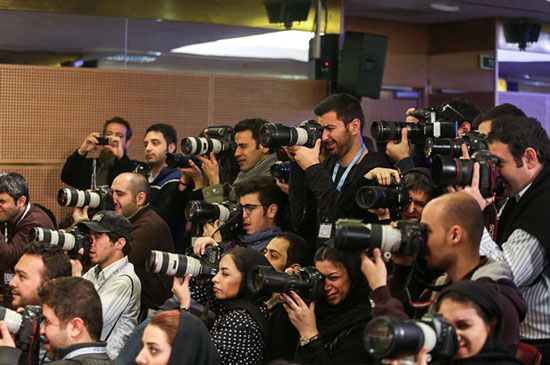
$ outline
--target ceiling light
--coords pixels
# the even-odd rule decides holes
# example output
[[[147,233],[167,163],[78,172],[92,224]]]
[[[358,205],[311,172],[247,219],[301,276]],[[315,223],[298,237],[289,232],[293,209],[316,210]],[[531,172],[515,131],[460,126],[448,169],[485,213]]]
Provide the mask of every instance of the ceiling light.
[[[268,59],[290,59],[304,62],[308,61],[309,40],[313,37],[314,33],[308,32],[289,30],[290,31],[280,31],[250,36],[226,39],[210,42],[188,45],[173,49],[171,52],[209,56],[232,57],[259,58]]]
[[[456,12],[460,11],[460,6],[452,4],[444,3],[431,3],[430,6],[432,9],[444,12]]]

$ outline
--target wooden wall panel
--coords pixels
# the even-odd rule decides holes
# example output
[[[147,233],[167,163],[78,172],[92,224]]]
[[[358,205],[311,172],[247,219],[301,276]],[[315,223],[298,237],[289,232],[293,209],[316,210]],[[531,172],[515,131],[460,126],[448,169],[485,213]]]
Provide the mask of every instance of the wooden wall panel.
[[[177,129],[179,141],[182,137],[197,135],[205,126],[217,124],[235,124],[238,120],[249,117],[258,117],[294,125],[301,120],[313,117],[312,108],[325,97],[326,85],[324,81],[293,80],[157,72],[62,68],[46,67],[0,65],[0,127],[2,131],[0,143],[0,171],[11,170],[22,173],[29,182],[32,200],[43,204],[53,211],[59,219],[68,210],[62,210],[55,201],[58,189],[63,186],[60,179],[60,171],[65,160],[81,143],[90,132],[101,130],[104,121],[118,115],[130,121],[134,134],[128,153],[132,159],[143,160],[143,139],[146,128],[151,124],[161,122],[171,124]]]
[[[429,77],[432,90],[441,89],[449,89],[469,91],[489,91],[494,92],[495,88],[495,72],[481,69],[479,65],[479,58],[480,54],[495,56],[495,50],[486,50],[479,52],[475,51],[469,52],[463,52],[429,55]]]

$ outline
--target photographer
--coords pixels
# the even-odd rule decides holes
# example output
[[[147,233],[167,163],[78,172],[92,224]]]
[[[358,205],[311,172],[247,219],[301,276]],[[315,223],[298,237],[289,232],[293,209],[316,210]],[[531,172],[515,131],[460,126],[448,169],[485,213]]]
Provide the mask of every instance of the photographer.
[[[316,364],[363,364],[368,362],[369,357],[363,346],[362,335],[366,324],[370,318],[370,305],[368,296],[369,290],[364,278],[359,271],[359,259],[357,255],[344,255],[335,249],[327,246],[321,246],[317,251],[314,258],[315,267],[325,278],[324,297],[317,302],[306,304],[300,296],[292,290],[289,295],[282,294],[285,301],[284,306],[290,319],[300,334],[299,346],[294,361],[299,363]]]
[[[54,360],[51,364],[89,364],[106,365],[114,363],[106,355],[106,344],[99,341],[102,325],[102,308],[100,299],[92,284],[84,279],[72,277],[63,277],[47,282],[40,291],[40,298],[44,320],[40,333],[45,339],[48,359]],[[20,362],[21,350],[15,348],[15,344],[8,331],[5,322],[0,322],[0,329],[2,337],[0,341],[0,364],[12,365]]]
[[[236,160],[240,170],[232,184],[236,184],[258,176],[270,176],[270,167],[277,161],[275,153],[271,153],[270,149],[262,146],[259,142],[259,131],[261,127],[266,121],[259,118],[251,118],[239,121],[234,127],[236,148],[234,154]],[[216,203],[225,201],[224,188],[220,182],[219,173],[219,166],[215,156],[212,152],[209,157],[198,156],[203,165],[202,169],[208,179],[209,185],[203,188],[202,192],[206,201],[212,203]]]
[[[4,271],[11,270],[20,258],[25,247],[29,241],[29,234],[33,227],[42,227],[51,229],[55,228],[52,221],[46,213],[39,207],[30,203],[28,185],[23,176],[14,172],[5,172],[0,174],[0,224],[1,229],[0,234],[0,271]]]
[[[519,342],[519,324],[524,317],[527,307],[517,288],[513,283],[510,268],[505,264],[479,255],[479,246],[483,228],[483,220],[481,211],[475,201],[464,193],[450,193],[439,197],[429,202],[424,209],[421,222],[427,227],[427,237],[423,249],[423,255],[429,267],[438,268],[446,272],[435,281],[432,287],[441,287],[467,279],[484,281],[498,289],[507,320],[503,325],[502,340],[511,350],[515,351]],[[408,294],[403,292],[403,286],[407,281],[408,273],[402,272],[387,279],[387,271],[379,249],[373,251],[374,262],[362,253],[362,270],[372,290],[371,298],[374,302],[373,316],[388,314],[406,316],[394,297],[400,298],[404,305],[409,305]],[[427,289],[420,298],[412,303],[420,310],[431,305],[437,294]]]
[[[544,359],[550,359],[550,305],[550,268],[548,264],[550,249],[550,220],[548,207],[550,203],[550,168],[548,164],[550,153],[550,141],[546,132],[537,119],[525,117],[504,116],[493,120],[488,138],[490,153],[498,159],[498,176],[504,188],[504,195],[508,198],[505,205],[499,213],[496,243],[492,240],[488,234],[484,234],[480,249],[480,253],[508,264],[512,270],[514,281],[529,306],[529,310],[521,328],[520,334],[522,341],[535,346],[541,351]],[[472,195],[483,209],[492,199],[484,199],[478,190],[479,165],[475,163],[472,185],[464,189],[466,193]]]
[[[492,108],[483,113],[479,114],[474,120],[472,124],[473,128],[479,131],[482,135],[488,136],[491,129],[491,125],[493,120],[499,117],[504,116],[515,116],[526,117],[525,113],[520,109],[513,105],[508,103],[503,104],[499,105]]]
[[[322,141],[318,141],[314,148],[295,146],[286,148],[290,158],[296,162],[291,164],[290,183],[291,218],[295,229],[300,231],[313,241],[313,232],[304,232],[309,227],[320,228],[318,237],[325,241],[331,236],[332,224],[339,218],[364,218],[365,212],[355,202],[355,192],[363,182],[363,175],[374,167],[391,167],[390,163],[384,155],[365,149],[362,138],[362,131],[364,124],[364,118],[360,103],[355,97],[347,94],[335,94],[328,97],[315,107],[314,111],[323,130]],[[319,159],[321,143],[327,148],[329,155],[321,164]],[[376,218],[371,216],[371,221]]]
[[[102,136],[107,139],[106,144],[99,143],[98,139],[101,135],[97,132],[93,132],[87,136],[80,147],[66,160],[61,173],[61,180],[65,183],[78,189],[83,190],[90,189],[93,170],[93,159],[86,158],[87,154],[101,146],[103,146],[97,160],[96,180],[97,186],[104,185],[110,185],[115,177],[120,173],[133,171],[136,166],[136,162],[129,159],[127,155],[127,150],[130,144],[132,135],[132,130],[128,122],[119,116],[104,122]]]

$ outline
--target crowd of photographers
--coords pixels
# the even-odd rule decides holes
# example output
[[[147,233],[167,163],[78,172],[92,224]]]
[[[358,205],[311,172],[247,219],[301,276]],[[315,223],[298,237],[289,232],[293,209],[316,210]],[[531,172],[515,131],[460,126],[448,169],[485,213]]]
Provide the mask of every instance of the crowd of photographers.
[[[547,214],[550,201],[550,141],[540,122],[507,103],[481,113],[468,99],[454,99],[436,108],[407,110],[404,121],[375,120],[370,131],[375,143],[363,135],[365,122],[359,101],[349,94],[333,94],[313,109],[318,118],[292,127],[255,118],[242,120],[236,126],[209,126],[197,137],[182,138],[180,146],[173,126],[158,123],[148,127],[143,140],[145,162],[131,160],[126,153],[133,137],[130,124],[119,116],[105,122],[102,133],[91,132],[64,165],[60,180],[72,187],[59,189],[58,204],[75,209],[59,223],[47,208],[31,203],[25,177],[13,172],[0,173],[0,268],[4,273],[4,307],[0,307],[0,364],[71,364],[367,364],[384,363],[525,364],[550,363],[550,234]],[[101,150],[97,158],[87,157],[93,150]]]

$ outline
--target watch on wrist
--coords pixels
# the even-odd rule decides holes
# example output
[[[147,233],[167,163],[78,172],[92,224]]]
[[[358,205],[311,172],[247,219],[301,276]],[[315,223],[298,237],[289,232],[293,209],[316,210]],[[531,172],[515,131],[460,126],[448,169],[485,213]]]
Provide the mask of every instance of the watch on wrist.
[[[309,338],[301,337],[299,339],[299,346],[302,347],[320,338],[320,334],[318,332],[317,334]]]

